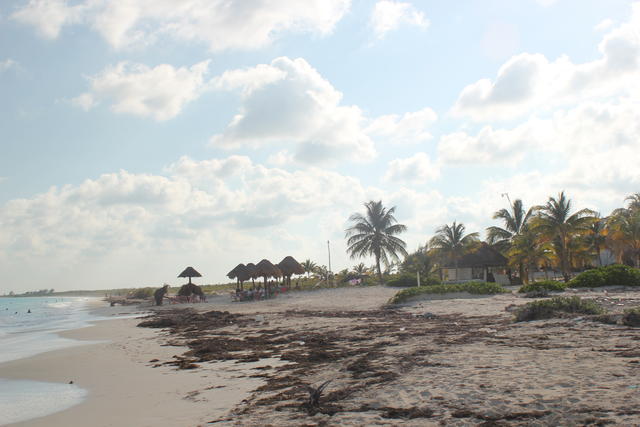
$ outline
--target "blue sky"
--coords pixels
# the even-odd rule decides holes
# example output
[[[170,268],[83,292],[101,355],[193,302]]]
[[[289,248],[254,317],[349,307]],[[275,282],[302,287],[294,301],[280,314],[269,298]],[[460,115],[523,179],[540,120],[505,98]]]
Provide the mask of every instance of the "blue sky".
[[[204,273],[203,283],[220,282],[238,262],[277,261],[288,255],[326,265],[326,241],[331,240],[334,271],[357,264],[345,254],[344,232],[348,216],[372,198],[397,207],[397,218],[410,228],[405,237],[410,251],[427,241],[438,226],[458,220],[470,231],[482,231],[492,223],[491,213],[507,205],[503,192],[532,206],[565,189],[578,208],[591,207],[606,215],[640,187],[640,173],[635,162],[640,143],[638,81],[640,74],[640,4],[632,1],[543,0],[493,1],[399,1],[317,0],[298,4],[285,1],[184,0],[178,4],[167,0],[18,0],[1,2],[0,13],[0,292],[52,287],[63,290],[179,283],[175,276],[188,264]]]

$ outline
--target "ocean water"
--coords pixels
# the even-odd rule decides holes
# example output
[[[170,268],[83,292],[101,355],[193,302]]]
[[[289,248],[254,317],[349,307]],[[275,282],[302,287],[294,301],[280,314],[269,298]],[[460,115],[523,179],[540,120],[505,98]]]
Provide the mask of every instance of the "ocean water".
[[[0,298],[0,363],[28,357],[45,352],[72,346],[86,344],[90,342],[73,340],[60,337],[57,332],[89,326],[91,321],[100,319],[89,312],[92,301],[88,298],[60,297],[26,297],[22,298]],[[74,385],[29,381],[19,381],[0,378],[0,425],[12,423],[42,416],[66,409],[81,402],[87,395],[86,391]]]

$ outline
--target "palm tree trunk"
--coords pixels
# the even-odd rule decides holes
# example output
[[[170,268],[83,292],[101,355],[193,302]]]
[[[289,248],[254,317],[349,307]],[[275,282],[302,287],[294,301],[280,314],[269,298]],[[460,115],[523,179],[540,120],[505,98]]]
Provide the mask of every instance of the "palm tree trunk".
[[[376,261],[376,265],[379,283],[381,285],[383,285],[383,280],[380,263],[380,256],[377,252],[375,255]]]
[[[520,279],[524,284],[528,283],[528,271],[526,275],[527,277],[527,279],[525,279],[525,267],[523,262],[520,262],[518,266]]]
[[[458,271],[458,260],[457,256],[454,255],[454,265],[455,277],[456,283],[461,283],[459,282]]]

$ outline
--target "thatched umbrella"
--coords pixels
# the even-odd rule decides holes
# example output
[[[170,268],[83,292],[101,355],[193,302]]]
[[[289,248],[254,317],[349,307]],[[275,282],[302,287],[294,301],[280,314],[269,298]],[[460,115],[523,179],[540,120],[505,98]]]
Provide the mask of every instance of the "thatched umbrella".
[[[260,276],[258,276],[256,266],[254,263],[249,263],[245,266],[246,268],[248,273],[250,278],[251,278],[253,286],[254,291],[255,289],[255,279]]]
[[[230,279],[237,279],[238,284],[237,289],[243,289],[243,282],[251,278],[249,271],[244,264],[240,263],[235,268],[230,271],[227,275]]]
[[[256,265],[256,269],[255,273],[259,276],[264,278],[265,292],[267,292],[267,297],[270,293],[270,290],[268,286],[267,277],[280,277],[282,274],[278,267],[274,266],[269,260],[263,259]]]
[[[194,277],[202,277],[202,275],[193,268],[194,267],[188,266],[183,272],[178,275],[178,278],[182,278],[187,277],[189,278],[189,284],[191,284],[191,278]]]
[[[290,288],[291,285],[291,276],[294,274],[304,274],[305,270],[303,266],[296,261],[292,256],[286,256],[281,262],[277,264],[278,267],[281,271],[284,277],[286,277],[287,283]]]

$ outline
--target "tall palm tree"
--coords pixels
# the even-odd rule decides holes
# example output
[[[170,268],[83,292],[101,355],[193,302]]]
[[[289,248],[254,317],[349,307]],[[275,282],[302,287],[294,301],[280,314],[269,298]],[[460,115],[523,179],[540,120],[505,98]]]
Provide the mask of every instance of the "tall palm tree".
[[[446,257],[454,263],[456,280],[458,276],[458,263],[459,257],[471,247],[479,242],[478,232],[470,233],[465,235],[465,226],[461,223],[454,221],[451,226],[446,224],[440,227],[436,231],[436,235],[430,240],[429,245],[435,250]]]
[[[307,275],[307,278],[309,278],[310,273],[314,272],[316,268],[316,263],[310,260],[311,259],[307,259],[302,263],[301,264],[305,271]]]
[[[381,201],[370,201],[364,204],[366,211],[364,215],[357,213],[352,214],[348,220],[354,224],[345,231],[348,246],[347,251],[352,258],[364,257],[374,255],[379,282],[383,283],[380,261],[389,266],[390,260],[398,260],[398,254],[407,256],[406,243],[396,236],[406,230],[406,226],[398,223],[394,216],[395,207],[388,209],[384,207]]]
[[[511,210],[505,209],[504,208],[494,213],[493,218],[502,220],[505,228],[493,226],[487,228],[487,237],[488,243],[495,247],[501,253],[506,254],[512,246],[515,238],[523,234],[528,226],[529,221],[533,215],[533,208],[525,209],[521,199],[517,199],[510,205]],[[525,264],[519,263],[514,265],[518,267],[519,274],[521,279],[523,278]]]
[[[577,237],[588,229],[589,225],[594,221],[595,212],[589,209],[583,209],[571,214],[572,205],[571,200],[566,197],[564,191],[559,194],[557,198],[550,197],[545,205],[540,205],[535,207],[536,217],[533,221],[532,225],[535,231],[539,232],[552,242],[565,282],[568,282],[570,278],[570,246],[571,240]]]

